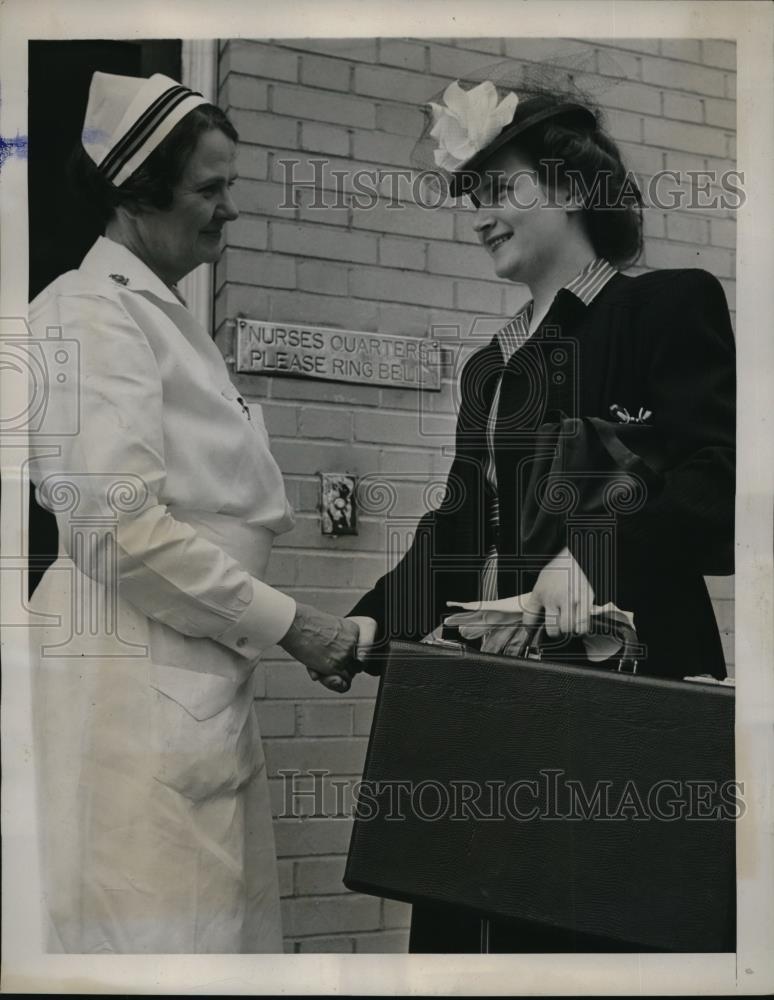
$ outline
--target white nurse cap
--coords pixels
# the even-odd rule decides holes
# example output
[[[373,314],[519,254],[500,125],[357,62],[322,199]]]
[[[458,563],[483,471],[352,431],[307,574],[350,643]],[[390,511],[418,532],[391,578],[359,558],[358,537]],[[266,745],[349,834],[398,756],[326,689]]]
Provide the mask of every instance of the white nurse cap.
[[[84,149],[106,178],[118,187],[139,167],[185,115],[199,105],[209,103],[202,95],[161,74],[155,74],[148,79],[95,72],[92,77],[82,135]]]

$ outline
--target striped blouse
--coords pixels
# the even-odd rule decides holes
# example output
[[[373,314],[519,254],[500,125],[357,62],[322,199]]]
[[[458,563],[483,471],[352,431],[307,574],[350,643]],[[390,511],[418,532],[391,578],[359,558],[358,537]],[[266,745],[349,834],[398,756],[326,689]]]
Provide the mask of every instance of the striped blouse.
[[[595,258],[581,270],[579,274],[564,286],[587,306],[591,303],[617,271],[608,261],[602,258]],[[493,538],[499,525],[499,509],[497,491],[495,456],[495,433],[502,380],[502,371],[496,387],[487,425],[487,456],[486,478],[489,498],[488,515]],[[531,300],[496,334],[503,359],[503,371],[512,355],[530,338],[529,328],[533,312],[533,301]],[[497,584],[497,548],[492,544],[487,553],[481,579],[481,601],[489,601],[498,599]]]

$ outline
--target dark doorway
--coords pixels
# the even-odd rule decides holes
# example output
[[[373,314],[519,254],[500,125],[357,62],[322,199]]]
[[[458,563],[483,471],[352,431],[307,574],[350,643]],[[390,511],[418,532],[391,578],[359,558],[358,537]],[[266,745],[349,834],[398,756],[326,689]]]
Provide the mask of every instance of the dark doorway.
[[[130,76],[149,76],[158,71],[178,80],[181,76],[181,44],[179,40],[127,41],[90,40],[86,41],[33,41],[29,43],[28,132],[29,136],[28,195],[30,263],[29,270],[29,296],[30,300],[60,274],[77,267],[101,231],[101,226],[89,205],[76,200],[68,189],[65,166],[72,150],[79,141],[92,73],[96,70]],[[37,504],[32,489],[30,497],[29,542],[29,593],[33,592],[45,570],[56,558],[58,539],[55,517]]]

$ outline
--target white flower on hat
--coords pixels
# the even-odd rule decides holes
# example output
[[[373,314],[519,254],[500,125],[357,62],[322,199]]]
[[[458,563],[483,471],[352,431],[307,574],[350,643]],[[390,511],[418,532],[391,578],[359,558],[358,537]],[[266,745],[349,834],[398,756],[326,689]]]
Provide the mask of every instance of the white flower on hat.
[[[468,91],[462,89],[458,81],[454,81],[446,89],[442,97],[446,106],[430,103],[434,121],[430,134],[440,143],[434,153],[435,165],[449,171],[455,171],[482,149],[486,147],[512,119],[518,104],[518,96],[511,92],[499,102],[495,85],[490,81],[485,81]]]

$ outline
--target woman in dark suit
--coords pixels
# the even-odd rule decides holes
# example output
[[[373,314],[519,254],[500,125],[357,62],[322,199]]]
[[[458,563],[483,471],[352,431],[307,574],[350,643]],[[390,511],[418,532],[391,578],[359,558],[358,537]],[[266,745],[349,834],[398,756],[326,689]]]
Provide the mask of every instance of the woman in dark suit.
[[[701,269],[655,270],[631,278],[620,271],[638,258],[642,246],[641,197],[598,113],[589,104],[560,93],[504,94],[488,82],[466,92],[455,82],[444,92],[445,105],[432,105],[436,165],[448,176],[452,194],[469,194],[475,207],[474,227],[498,277],[527,285],[533,298],[463,367],[455,454],[446,501],[420,520],[412,547],[394,569],[379,580],[350,613],[361,625],[361,643],[396,638],[418,640],[439,627],[448,603],[529,594],[525,623],[544,624],[554,660],[573,653],[589,628],[589,608],[611,601],[633,615],[641,650],[639,672],[672,678],[701,673],[725,678],[724,654],[703,575],[733,573],[735,450],[735,343],[722,287],[712,275]],[[617,441],[616,429],[641,425],[643,449],[618,454],[652,472],[623,504],[612,499],[580,523],[566,507],[554,535],[525,533],[525,513],[541,503],[529,492],[546,458],[546,428],[578,426],[587,418],[602,420]],[[614,944],[478,919],[463,912],[414,907],[410,948],[414,951],[480,951],[484,933],[487,950],[614,950]],[[569,481],[577,498],[593,492],[609,453],[582,438],[569,442]]]

